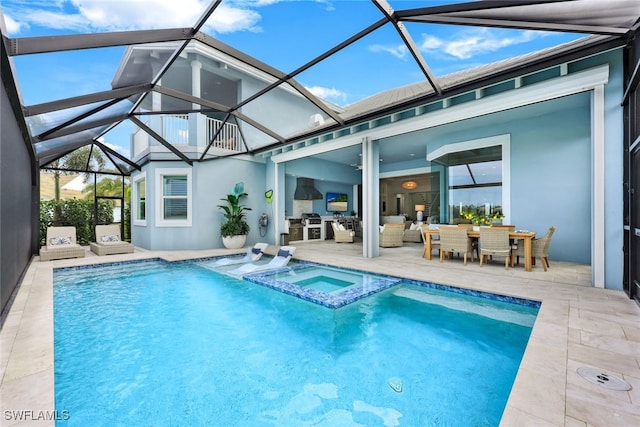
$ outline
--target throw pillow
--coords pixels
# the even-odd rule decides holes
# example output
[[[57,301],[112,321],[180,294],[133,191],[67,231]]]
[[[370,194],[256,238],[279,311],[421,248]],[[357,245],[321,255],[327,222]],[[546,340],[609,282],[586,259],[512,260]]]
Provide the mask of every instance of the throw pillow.
[[[338,229],[341,231],[346,231],[346,229],[344,225],[342,224],[338,224]]]
[[[261,249],[259,248],[252,248],[252,250],[251,250],[253,254],[258,254],[262,253]]]
[[[72,241],[71,242],[71,237],[53,237],[49,239],[49,246],[66,245],[70,245]]]
[[[120,240],[118,236],[116,235],[104,235],[102,236],[101,237],[101,241],[105,243],[108,242],[119,242]]]

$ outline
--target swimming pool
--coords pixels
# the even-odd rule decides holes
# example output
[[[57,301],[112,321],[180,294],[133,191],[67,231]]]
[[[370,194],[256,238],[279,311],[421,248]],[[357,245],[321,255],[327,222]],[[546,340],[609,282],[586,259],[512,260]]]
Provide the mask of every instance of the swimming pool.
[[[144,262],[96,268],[54,271],[55,388],[56,409],[69,411],[70,418],[57,425],[239,425],[266,426],[299,425],[353,426],[362,425],[498,425],[537,312],[536,304],[517,304],[442,291],[407,280],[335,310],[243,280],[239,280],[187,263]]]

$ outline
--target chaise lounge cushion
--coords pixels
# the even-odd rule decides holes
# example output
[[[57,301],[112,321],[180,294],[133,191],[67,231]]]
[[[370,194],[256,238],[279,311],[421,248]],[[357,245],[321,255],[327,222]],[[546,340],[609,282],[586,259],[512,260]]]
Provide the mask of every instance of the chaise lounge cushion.
[[[90,245],[91,251],[100,256],[105,255],[132,253],[134,252],[134,246],[130,243],[121,240],[119,225],[115,224],[109,225],[96,225],[96,242],[92,242]]]
[[[41,247],[40,252],[40,261],[46,261],[60,259],[84,257],[85,255],[85,248],[76,243],[76,232],[75,227],[48,227],[46,241],[46,246]]]

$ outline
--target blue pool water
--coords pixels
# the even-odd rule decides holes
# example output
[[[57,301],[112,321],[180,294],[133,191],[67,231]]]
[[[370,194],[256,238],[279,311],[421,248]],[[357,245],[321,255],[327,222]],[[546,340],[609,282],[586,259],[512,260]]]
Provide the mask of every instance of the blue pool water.
[[[228,277],[190,263],[144,262],[118,266],[54,272],[55,386],[56,410],[67,410],[71,417],[57,426],[395,426],[493,426],[498,425],[534,321],[537,308],[437,290],[404,282],[335,310],[247,281]]]

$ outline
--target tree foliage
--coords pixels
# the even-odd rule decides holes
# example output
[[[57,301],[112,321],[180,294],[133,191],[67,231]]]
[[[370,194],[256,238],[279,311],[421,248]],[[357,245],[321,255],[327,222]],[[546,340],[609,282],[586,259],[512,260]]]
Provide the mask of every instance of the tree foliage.
[[[72,226],[76,228],[76,235],[78,243],[87,244],[95,240],[94,205],[93,200],[79,199],[70,199],[72,200],[57,201],[53,200],[40,202],[40,244],[44,246],[46,239],[46,232],[47,228],[54,225],[65,226]],[[113,209],[109,200],[99,200],[97,208],[97,224],[109,224],[113,223]],[[125,231],[123,236],[126,240],[130,235],[130,221],[128,221],[129,210],[125,208]],[[56,221],[55,215],[56,210],[60,212],[60,218]]]

